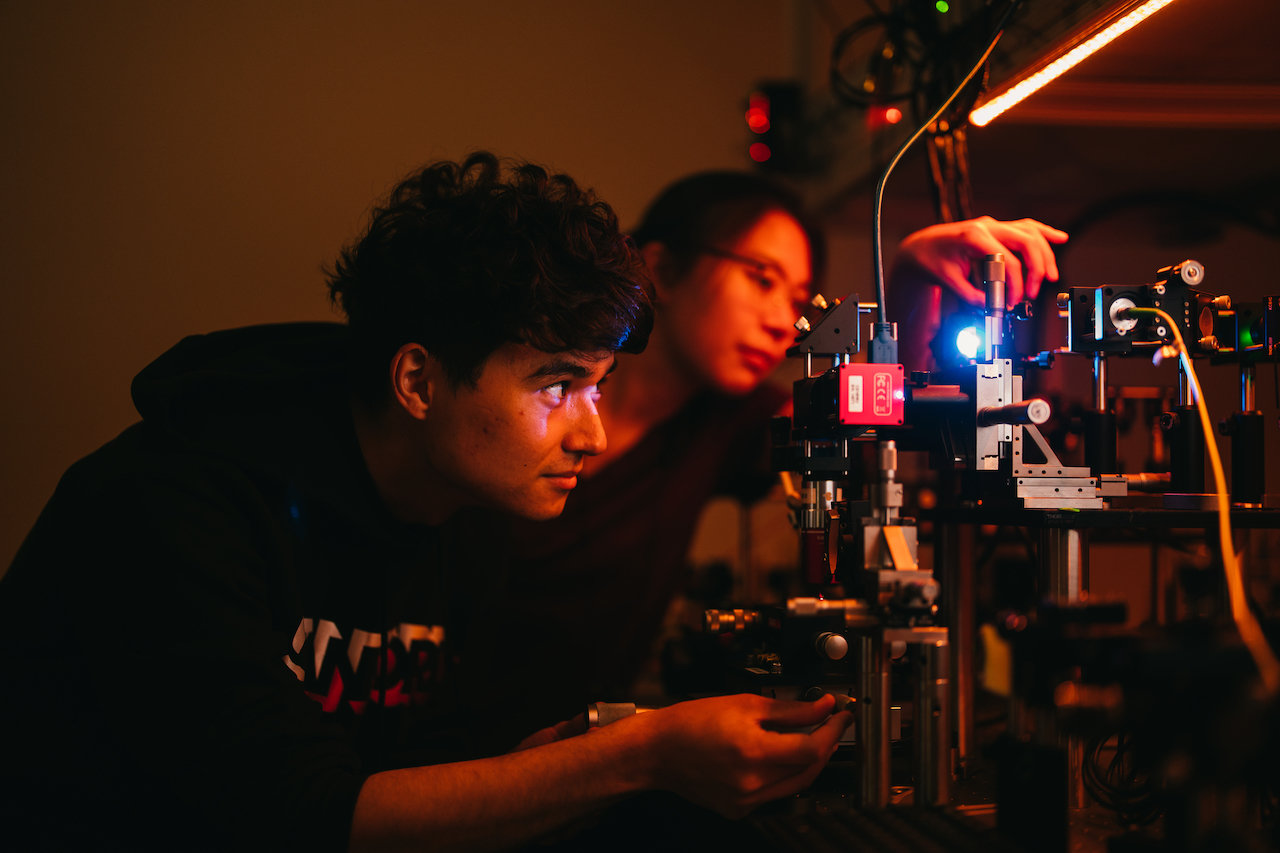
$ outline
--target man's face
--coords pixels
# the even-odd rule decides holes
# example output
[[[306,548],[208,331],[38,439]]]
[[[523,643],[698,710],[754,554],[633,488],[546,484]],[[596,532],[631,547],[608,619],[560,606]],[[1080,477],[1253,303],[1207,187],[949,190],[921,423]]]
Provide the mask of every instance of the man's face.
[[[605,435],[597,411],[598,387],[614,364],[613,352],[603,351],[591,354],[545,353],[523,344],[506,344],[489,357],[475,387],[437,382],[424,425],[427,474],[457,505],[477,505],[502,509],[533,519],[548,519],[559,515],[582,467],[584,456],[600,453],[605,447]]]

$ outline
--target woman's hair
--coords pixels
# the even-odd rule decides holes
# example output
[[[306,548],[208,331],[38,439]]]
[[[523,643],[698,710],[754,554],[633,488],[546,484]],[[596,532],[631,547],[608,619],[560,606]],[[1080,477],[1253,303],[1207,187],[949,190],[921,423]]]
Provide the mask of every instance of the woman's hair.
[[[352,335],[357,387],[373,399],[382,399],[388,391],[390,358],[406,343],[419,343],[441,362],[452,382],[474,385],[488,356],[505,343],[522,343],[547,352],[592,352],[601,350],[639,352],[647,342],[653,319],[649,282],[642,258],[631,240],[620,232],[613,209],[568,177],[528,163],[507,164],[487,152],[476,152],[460,163],[440,162],[425,166],[395,186],[384,204],[374,210],[365,236],[343,250],[327,278],[331,298],[345,312]]]
[[[726,249],[768,212],[777,211],[791,216],[800,226],[808,238],[814,282],[819,280],[825,261],[825,241],[821,230],[807,213],[799,196],[789,188],[762,175],[739,171],[709,171],[692,174],[671,184],[653,201],[632,233],[634,241],[642,247],[650,243],[661,243],[666,247],[670,266],[666,272],[673,280],[683,277],[695,263],[704,248]]]

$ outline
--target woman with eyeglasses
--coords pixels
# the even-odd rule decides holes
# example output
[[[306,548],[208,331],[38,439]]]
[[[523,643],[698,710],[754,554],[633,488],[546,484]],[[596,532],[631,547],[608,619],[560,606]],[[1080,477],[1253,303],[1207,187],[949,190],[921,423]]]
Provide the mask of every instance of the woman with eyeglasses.
[[[655,199],[632,234],[648,264],[655,291],[656,322],[646,351],[622,358],[602,389],[598,407],[607,436],[607,449],[588,459],[562,516],[549,522],[514,522],[511,569],[497,609],[486,608],[495,660],[486,667],[506,693],[520,698],[502,714],[516,732],[579,716],[589,701],[629,701],[634,681],[651,658],[669,606],[686,584],[686,555],[702,510],[714,496],[726,495],[750,502],[763,496],[777,479],[767,463],[771,417],[790,410],[790,388],[768,381],[797,336],[793,323],[807,309],[826,260],[822,235],[794,193],[758,174],[706,171],[675,182]],[[986,218],[925,228],[902,241],[892,270],[889,291],[903,282],[947,287],[969,300],[982,299],[969,282],[969,266],[997,250],[1008,256],[1010,302],[1035,293],[1041,281],[1058,277],[1050,244],[1065,241],[1066,234],[1034,221],[1000,222]]]

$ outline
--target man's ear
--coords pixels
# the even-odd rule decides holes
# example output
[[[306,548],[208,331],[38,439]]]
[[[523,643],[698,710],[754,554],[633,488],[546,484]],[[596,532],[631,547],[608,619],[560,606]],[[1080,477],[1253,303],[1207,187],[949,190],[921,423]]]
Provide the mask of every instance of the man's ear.
[[[421,344],[409,343],[402,346],[393,357],[391,364],[391,377],[393,397],[397,404],[413,418],[423,421],[431,404],[433,393],[439,381],[439,365]]]

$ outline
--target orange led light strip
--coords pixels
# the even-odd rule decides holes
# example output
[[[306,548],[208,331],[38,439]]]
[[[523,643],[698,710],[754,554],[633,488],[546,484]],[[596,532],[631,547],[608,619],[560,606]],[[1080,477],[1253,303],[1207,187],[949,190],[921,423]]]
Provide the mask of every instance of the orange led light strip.
[[[984,126],[994,119],[1150,16],[1171,4],[1175,0],[1148,0],[1135,9],[1093,35],[996,96],[977,107],[969,114],[969,122],[975,126]]]

